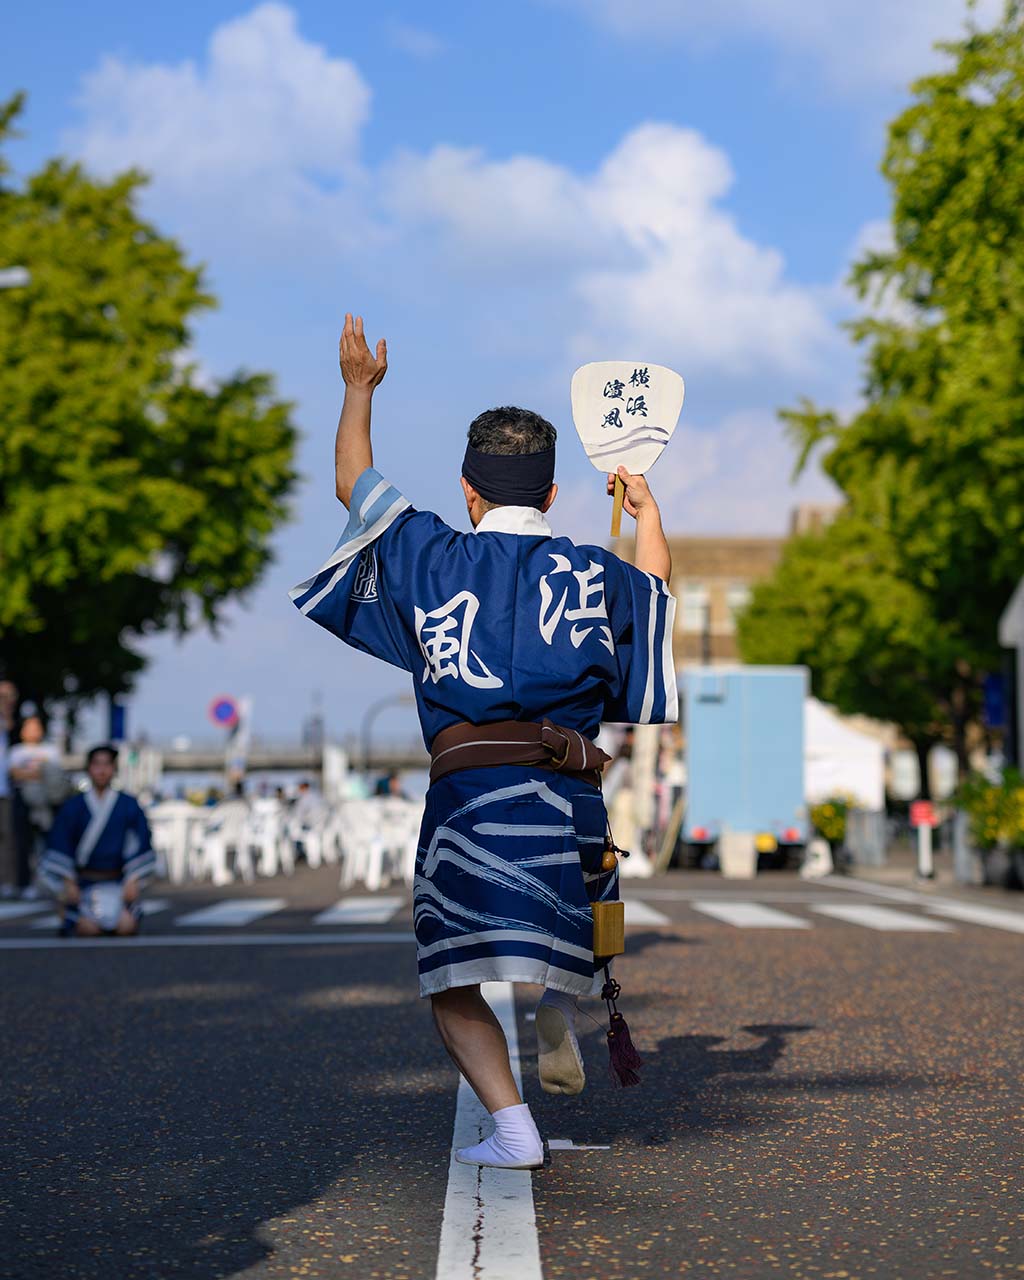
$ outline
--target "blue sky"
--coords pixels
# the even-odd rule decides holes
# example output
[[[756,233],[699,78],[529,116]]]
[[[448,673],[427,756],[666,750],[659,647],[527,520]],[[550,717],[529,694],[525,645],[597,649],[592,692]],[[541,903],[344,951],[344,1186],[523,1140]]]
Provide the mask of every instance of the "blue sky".
[[[490,403],[526,402],[562,429],[556,531],[603,541],[607,518],[600,479],[579,452],[567,407],[570,373],[585,360],[634,356],[675,366],[687,379],[687,401],[674,443],[651,476],[671,531],[780,533],[795,500],[828,496],[827,482],[812,472],[790,488],[791,455],[774,413],[803,393],[842,409],[857,403],[857,363],[837,324],[852,313],[844,278],[857,247],[883,236],[888,194],[878,172],[886,121],[903,105],[909,80],[935,65],[932,40],[957,35],[964,19],[962,0],[821,0],[734,0],[716,7],[694,0],[512,0],[505,4],[193,3],[151,6],[99,0],[96,4],[38,3],[6,14],[0,83],[30,92],[24,139],[10,153],[22,172],[60,151],[104,174],[135,164],[153,175],[143,210],[205,264],[221,308],[196,326],[193,356],[212,377],[242,366],[273,370],[301,425],[303,484],[291,523],[276,538],[277,564],[217,638],[158,639],[129,714],[135,729],[206,736],[205,705],[216,692],[253,695],[256,733],[290,736],[320,690],[331,731],[353,730],[370,701],[405,687],[402,675],[347,650],[292,611],[285,590],[325,559],[344,520],[332,493],[331,448],[341,394],[335,347],[344,310],[363,311],[370,336],[387,335],[392,366],[375,408],[377,466],[414,501],[463,526],[456,480],[466,422]],[[981,21],[996,13],[999,0],[982,0]]]

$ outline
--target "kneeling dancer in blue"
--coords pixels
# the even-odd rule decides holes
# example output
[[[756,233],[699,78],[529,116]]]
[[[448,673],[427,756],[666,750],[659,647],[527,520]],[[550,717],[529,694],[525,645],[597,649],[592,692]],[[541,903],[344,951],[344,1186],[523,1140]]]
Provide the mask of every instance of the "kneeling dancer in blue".
[[[119,755],[113,745],[94,746],[86,755],[90,789],[67,800],[56,815],[39,869],[40,879],[54,894],[62,908],[60,935],[90,937],[106,934],[129,936],[138,932],[141,915],[141,894],[157,868],[148,823],[137,799],[112,787]]]
[[[671,648],[674,602],[669,592],[670,558],[657,506],[643,478],[624,474],[627,512],[637,519],[636,568],[598,546],[579,546],[553,535],[544,514],[554,501],[555,428],[537,414],[514,407],[491,409],[472,422],[460,480],[474,533],[457,533],[434,514],[417,510],[373,468],[370,432],[371,400],[388,367],[383,339],[372,354],[365,341],[362,320],[348,315],[339,348],[346,391],[336,439],[336,493],[350,517],[336,549],[319,570],[290,593],[298,609],[347,643],[413,674],[419,717],[432,762],[414,883],[414,917],[421,996],[430,997],[440,1039],[495,1121],[495,1135],[455,1154],[463,1163],[529,1169],[543,1163],[543,1142],[515,1084],[502,1027],[479,991],[482,981],[537,983],[545,988],[537,1016],[540,1082],[547,1092],[573,1094],[584,1088],[584,1071],[575,1032],[576,999],[595,990],[592,903],[618,900],[617,868],[606,848],[607,820],[599,783],[606,756],[592,742],[602,721],[646,723],[674,721],[677,705]]]

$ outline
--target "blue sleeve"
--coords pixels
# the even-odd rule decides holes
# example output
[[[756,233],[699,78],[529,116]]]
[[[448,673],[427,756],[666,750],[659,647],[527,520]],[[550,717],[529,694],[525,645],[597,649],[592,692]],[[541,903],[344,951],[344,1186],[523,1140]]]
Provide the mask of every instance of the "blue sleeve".
[[[122,874],[125,879],[133,877],[142,885],[156,873],[156,858],[153,850],[149,825],[141,806],[133,799],[133,810],[126,825],[126,844]]]
[[[609,555],[606,562],[606,578],[609,584],[608,605],[618,665],[618,687],[614,695],[606,700],[604,715],[605,721],[631,724],[672,723],[678,719],[678,698],[673,653],[673,633],[676,602],[665,582]]]
[[[84,829],[80,820],[82,805],[80,797],[75,796],[64,802],[57,813],[48,837],[46,850],[40,862],[38,873],[40,879],[52,890],[57,891],[65,879],[77,879],[75,851]]]
[[[444,543],[458,536],[434,514],[415,511],[406,499],[371,467],[361,475],[353,490],[348,523],[332,555],[316,573],[290,591],[291,600],[301,612],[351,646],[411,673],[422,664],[411,612],[411,584],[419,581],[443,552]]]

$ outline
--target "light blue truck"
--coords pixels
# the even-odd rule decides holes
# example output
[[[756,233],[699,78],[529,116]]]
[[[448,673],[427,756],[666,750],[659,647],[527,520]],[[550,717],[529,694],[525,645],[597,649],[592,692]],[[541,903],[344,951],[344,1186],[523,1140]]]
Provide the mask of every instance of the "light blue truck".
[[[685,866],[709,865],[722,830],[753,832],[761,866],[786,866],[798,860],[809,834],[804,792],[804,703],[810,686],[807,667],[735,666],[684,666],[680,679],[687,771],[682,858]]]

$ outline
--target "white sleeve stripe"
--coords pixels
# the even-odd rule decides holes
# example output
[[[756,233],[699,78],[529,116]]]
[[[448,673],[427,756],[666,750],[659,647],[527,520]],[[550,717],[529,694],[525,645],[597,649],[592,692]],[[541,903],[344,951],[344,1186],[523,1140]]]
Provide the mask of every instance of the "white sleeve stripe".
[[[638,723],[645,724],[650,722],[654,702],[656,665],[655,660],[655,643],[657,624],[657,608],[658,598],[655,586],[655,579],[651,574],[647,574],[652,589],[649,604],[648,627],[648,647],[645,691]]]
[[[663,677],[665,688],[665,708],[664,723],[672,723],[678,719],[678,693],[674,663],[673,641],[676,606],[675,598],[669,593],[666,603],[663,642]]]
[[[72,859],[68,855],[52,849],[46,851],[40,862],[40,867],[51,866],[62,869],[66,868],[70,872],[75,871],[75,865]]]
[[[362,537],[365,531],[361,518],[350,537],[346,539],[343,534],[342,540],[329,557],[307,581],[307,585],[312,583],[317,576],[332,568],[342,560],[351,558],[348,550],[352,543]],[[381,482],[385,485],[383,492],[392,491],[396,500],[402,501],[406,507],[410,505],[398,491],[386,482]],[[378,484],[370,496],[377,495],[377,501],[382,495],[377,493]],[[346,528],[346,533],[353,522],[350,515],[349,524]],[[291,594],[294,599],[296,588]],[[367,508],[368,504],[364,502],[363,507]]]
[[[300,597],[311,588],[323,574],[340,565],[344,574],[354,557],[366,544],[366,534],[371,534],[371,540],[383,533],[397,515],[410,505],[396,490],[398,501],[386,510],[380,518],[368,527],[357,526],[357,532],[350,538],[341,542],[329,559],[308,578],[289,591],[290,598],[297,604]],[[391,513],[396,506],[398,509],[393,516]]]
[[[360,507],[358,515],[360,522],[365,522],[368,513],[379,497],[391,487],[387,481],[382,479],[371,491]]]
[[[409,502],[399,495],[398,500],[391,505],[377,521],[358,536],[345,544],[339,551],[345,550],[346,555],[324,587],[306,602],[299,606],[303,614],[308,614],[325,596],[329,594],[344,576],[354,559],[364,548],[382,535],[402,512],[409,508]],[[293,602],[310,589],[318,576],[327,568],[332,567],[329,561],[323,568],[289,593]]]

